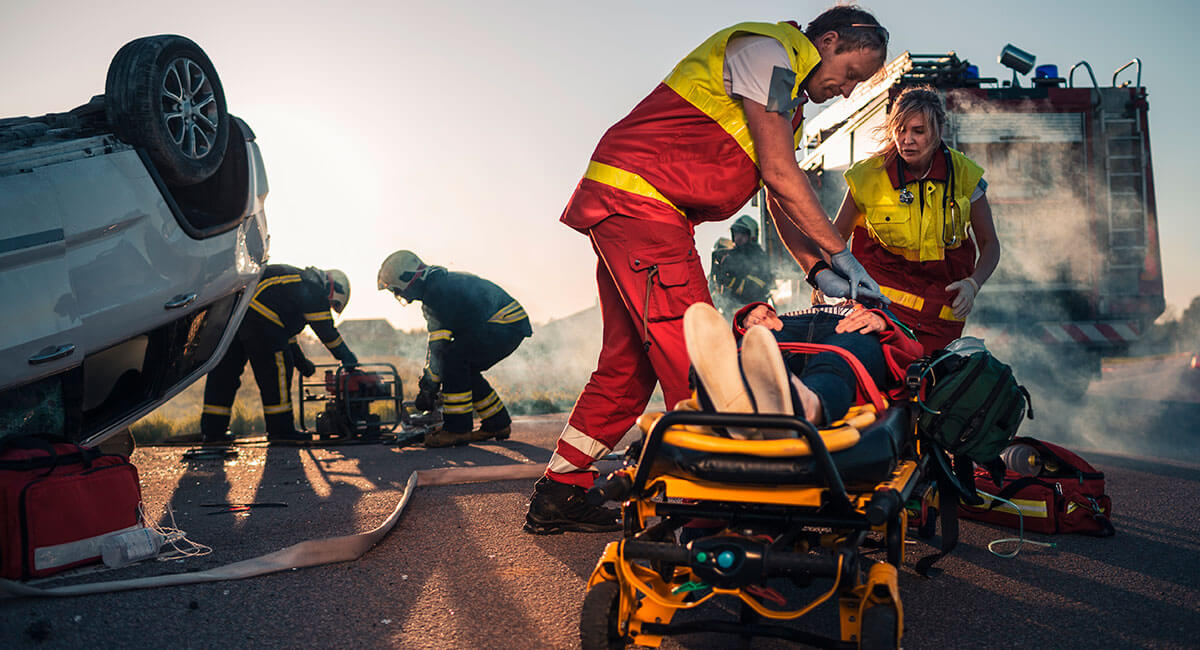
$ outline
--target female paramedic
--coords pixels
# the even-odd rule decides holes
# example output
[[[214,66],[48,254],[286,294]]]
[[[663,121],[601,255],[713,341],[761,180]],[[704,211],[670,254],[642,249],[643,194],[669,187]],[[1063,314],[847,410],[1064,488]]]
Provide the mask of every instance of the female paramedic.
[[[842,235],[852,239],[851,250],[892,301],[890,308],[897,318],[912,329],[927,353],[943,347],[960,336],[979,290],[998,265],[1000,245],[985,192],[984,170],[963,154],[946,146],[942,139],[947,117],[939,94],[929,85],[905,89],[895,100],[884,127],[887,143],[877,155],[859,162],[844,173],[849,187],[834,224]],[[797,256],[814,287],[821,289],[823,282],[836,274],[822,272],[829,266],[812,250]]]

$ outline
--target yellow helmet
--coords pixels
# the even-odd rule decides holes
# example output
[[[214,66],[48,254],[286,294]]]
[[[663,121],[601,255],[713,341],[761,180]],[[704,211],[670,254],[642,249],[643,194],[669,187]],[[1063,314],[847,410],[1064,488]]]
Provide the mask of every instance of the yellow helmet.
[[[350,284],[348,278],[345,273],[340,270],[334,269],[325,270],[326,283],[328,288],[328,296],[331,308],[337,313],[341,314],[348,302],[350,295]]]
[[[413,252],[406,250],[401,250],[393,253],[385,259],[380,268],[377,280],[379,290],[389,290],[398,298],[408,299],[412,287],[424,274],[428,266]]]

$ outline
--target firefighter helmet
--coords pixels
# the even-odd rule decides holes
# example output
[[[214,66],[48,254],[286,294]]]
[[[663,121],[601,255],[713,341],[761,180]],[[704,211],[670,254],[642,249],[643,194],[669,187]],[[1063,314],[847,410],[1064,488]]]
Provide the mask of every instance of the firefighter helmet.
[[[400,250],[389,255],[381,265],[378,275],[378,289],[383,290],[389,290],[398,298],[409,298],[413,285],[422,278],[425,272],[429,267],[413,252],[406,250]]]
[[[350,295],[350,284],[348,278],[345,273],[340,270],[334,269],[325,270],[326,283],[328,288],[328,298],[332,309],[340,315],[348,303]]]
[[[731,232],[739,229],[745,231],[749,234],[751,241],[758,241],[758,224],[753,218],[748,215],[741,215],[730,228]]]
[[[735,246],[731,239],[722,237],[723,238],[718,238],[714,244],[713,250],[714,252],[718,251],[731,249]]]

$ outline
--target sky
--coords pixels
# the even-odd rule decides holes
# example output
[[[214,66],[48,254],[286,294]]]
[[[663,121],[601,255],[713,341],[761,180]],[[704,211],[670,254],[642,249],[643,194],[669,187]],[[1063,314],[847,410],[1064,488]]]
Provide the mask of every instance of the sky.
[[[503,3],[460,0],[327,3],[217,0],[178,6],[129,0],[0,2],[0,117],[62,112],[102,92],[108,63],[123,43],[141,36],[168,33],[185,34],[207,51],[222,80],[230,112],[246,120],[257,134],[272,189],[266,203],[273,262],[344,269],[354,289],[343,318],[385,318],[403,329],[424,327],[418,306],[403,306],[374,286],[379,263],[394,250],[410,248],[428,262],[490,278],[522,302],[536,324],[595,305],[595,258],[585,237],[557,221],[600,136],[649,92],[679,59],[711,34],[736,22],[793,20],[805,24],[829,2],[666,0],[587,2],[524,0]],[[982,76],[1010,77],[995,58],[1009,42],[1066,71],[1075,61],[1088,60],[1103,86],[1117,67],[1139,56],[1150,103],[1150,127],[1167,302],[1180,312],[1200,290],[1200,218],[1186,194],[1200,141],[1194,109],[1200,99],[1200,40],[1194,36],[1200,5],[1184,1],[942,2],[863,2],[892,33],[889,58],[905,50],[921,53],[954,52],[980,66]],[[698,227],[697,246],[704,253],[732,222]],[[805,116],[812,118],[822,107],[809,104]]]

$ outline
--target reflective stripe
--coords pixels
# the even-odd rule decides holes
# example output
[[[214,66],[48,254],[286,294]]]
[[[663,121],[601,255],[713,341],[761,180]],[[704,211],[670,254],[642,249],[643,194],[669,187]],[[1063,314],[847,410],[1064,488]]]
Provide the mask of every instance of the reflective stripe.
[[[477,410],[485,409],[495,401],[499,399],[497,394],[492,390],[484,399],[473,402],[476,409]]]
[[[593,460],[601,457],[608,453],[611,449],[572,426],[568,425],[561,434],[560,441],[569,445]],[[585,468],[573,464],[555,452],[548,464],[548,471],[563,474],[580,471]],[[594,472],[596,468],[591,468]]]
[[[333,340],[325,343],[326,347],[331,350],[345,343],[340,335]]]
[[[485,419],[495,414],[504,409],[504,405],[496,393],[493,390],[489,395],[482,400],[476,401],[474,404],[475,409],[481,419]]]
[[[249,304],[249,308],[257,312],[278,326],[282,328],[283,326],[282,322],[278,315],[272,310],[260,303],[256,300],[252,300]]]
[[[896,303],[915,311],[921,311],[924,305],[924,299],[919,296],[890,287],[882,286],[880,288],[882,293]]]
[[[490,407],[482,410],[475,408],[481,420],[491,417],[505,408],[504,404],[497,398],[496,402]]]
[[[260,283],[257,287],[254,296],[255,300],[266,289],[272,286],[300,282],[301,280],[300,276],[295,274],[272,277]]]
[[[442,410],[444,414],[470,414],[474,410],[469,402],[459,405],[449,405],[449,403],[443,406]]]
[[[624,170],[602,163],[593,160],[589,162],[584,177],[591,180],[628,192],[664,203],[680,214],[686,216],[684,212],[672,203],[652,185],[638,174]]]
[[[221,415],[231,415],[232,411],[232,407],[221,406],[209,404],[203,404],[202,414]]]
[[[270,406],[264,406],[264,414],[272,415],[292,412],[291,411],[293,407],[289,401],[282,404]]]
[[[305,313],[304,316],[308,322],[327,320],[333,320],[332,312],[328,311],[320,312]]]
[[[453,393],[444,393],[444,398],[447,403],[470,403],[472,393],[469,391],[465,392]]]
[[[943,305],[939,312],[939,318],[943,320],[958,322],[965,322],[965,319],[958,318],[954,313],[952,307]]]
[[[1012,499],[1011,502],[1020,508],[1020,514],[1026,517],[1043,518],[1048,518],[1048,510],[1046,501],[1040,501],[1017,499]],[[1014,515],[1018,514],[1017,510],[1006,503],[1001,502],[990,510],[992,510]],[[988,509],[993,500],[989,497],[983,496],[985,502],[981,508]]]
[[[762,287],[766,287],[766,281],[752,275],[748,275],[745,279],[753,282],[757,284]]]
[[[428,339],[430,342],[442,340],[450,340],[452,336],[451,330],[445,329],[440,329],[429,332],[429,336]]]

